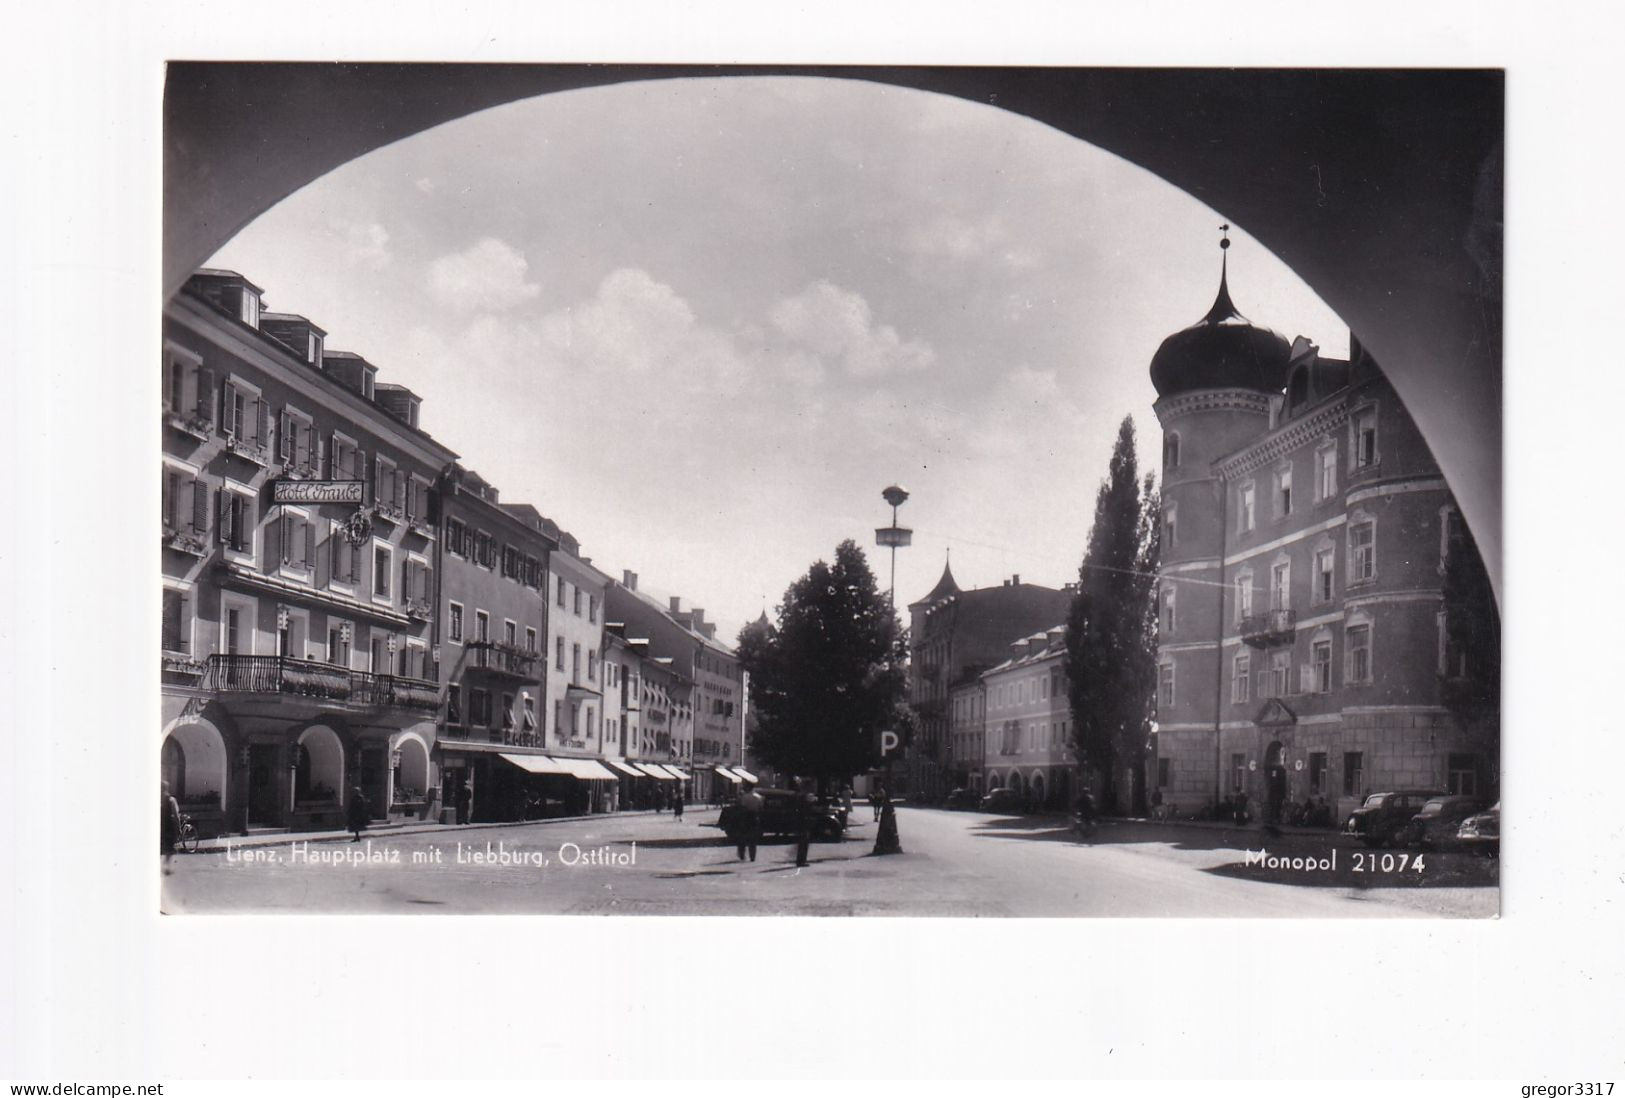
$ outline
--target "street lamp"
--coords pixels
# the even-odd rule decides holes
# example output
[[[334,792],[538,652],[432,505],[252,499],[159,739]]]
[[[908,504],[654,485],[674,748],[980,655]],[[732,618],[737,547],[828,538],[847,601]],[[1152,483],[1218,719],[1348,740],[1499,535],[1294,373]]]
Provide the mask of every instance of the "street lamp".
[[[897,510],[909,497],[909,492],[895,484],[884,489],[881,495],[892,508],[892,522],[890,526],[876,529],[877,545],[891,549],[891,575],[888,595],[889,603],[894,606],[895,574],[895,555],[897,547],[906,547],[911,544],[912,530],[897,525]]]

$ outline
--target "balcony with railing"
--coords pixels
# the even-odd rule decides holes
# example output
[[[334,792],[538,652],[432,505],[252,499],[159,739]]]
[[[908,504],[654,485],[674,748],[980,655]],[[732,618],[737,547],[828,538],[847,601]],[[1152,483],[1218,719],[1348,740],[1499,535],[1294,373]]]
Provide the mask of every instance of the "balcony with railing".
[[[295,698],[348,709],[393,710],[433,713],[439,708],[440,690],[437,683],[400,676],[361,672],[320,662],[280,656],[259,656],[211,654],[204,675],[203,688],[219,693]]]
[[[1295,611],[1288,609],[1271,609],[1249,615],[1242,619],[1239,630],[1242,641],[1251,647],[1262,648],[1289,643],[1293,640],[1296,628]]]
[[[535,669],[541,654],[523,648],[495,641],[474,641],[467,646],[464,670],[488,672],[492,674],[527,681],[536,681],[537,677]]]

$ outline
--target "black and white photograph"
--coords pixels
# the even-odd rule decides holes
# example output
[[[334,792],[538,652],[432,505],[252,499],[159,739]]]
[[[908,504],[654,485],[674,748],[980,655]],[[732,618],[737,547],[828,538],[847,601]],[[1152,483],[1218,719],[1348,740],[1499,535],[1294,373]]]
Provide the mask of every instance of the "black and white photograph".
[[[163,911],[752,915],[1484,917],[1498,913],[1501,623],[1483,543],[1499,537],[1499,354],[1502,74],[1488,71],[767,70],[174,63],[166,80],[166,275],[177,283],[163,317]],[[1435,276],[1395,250],[1394,222],[1427,205],[1450,211],[1423,229],[1451,278],[1424,340],[1374,310],[1369,333],[1340,315]],[[1363,235],[1341,266],[1300,276],[1262,241],[1305,233]],[[1266,187],[1230,162],[1194,157],[1199,138],[1223,134],[1265,166],[1310,158],[1304,177]],[[1138,99],[1123,130],[1088,105],[1120,94]],[[1134,160],[1202,179],[1217,209]],[[1331,179],[1338,207],[1300,226]],[[1305,134],[1304,119],[1336,116],[1338,131]]]
[[[1615,1002],[1624,972],[1625,835],[1615,788],[1625,752],[1612,727],[1611,447],[1619,251],[1610,20],[1599,4],[1191,5],[736,3],[731,0],[218,5],[71,0],[21,15],[3,110],[8,295],[6,604],[5,983],[0,1075],[14,1095],[219,1095],[563,1085],[626,1090],[699,1082],[719,1093],[853,1085],[973,1090],[1074,1079],[1108,1094],[1363,1093],[1609,1098],[1625,1061]]]

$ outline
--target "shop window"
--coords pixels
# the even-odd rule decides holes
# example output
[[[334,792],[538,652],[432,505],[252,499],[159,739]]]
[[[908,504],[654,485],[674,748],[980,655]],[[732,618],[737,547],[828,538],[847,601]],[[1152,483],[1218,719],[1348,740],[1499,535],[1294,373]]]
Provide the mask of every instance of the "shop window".
[[[1345,752],[1343,758],[1343,792],[1345,796],[1360,796],[1364,787],[1363,766],[1363,752]]]
[[[1325,793],[1325,777],[1327,766],[1327,754],[1323,752],[1312,752],[1309,756],[1309,791],[1311,795],[1320,795]]]
[[[1465,796],[1476,796],[1478,792],[1478,759],[1476,755],[1469,754],[1451,753],[1447,759],[1447,789],[1449,793]]]

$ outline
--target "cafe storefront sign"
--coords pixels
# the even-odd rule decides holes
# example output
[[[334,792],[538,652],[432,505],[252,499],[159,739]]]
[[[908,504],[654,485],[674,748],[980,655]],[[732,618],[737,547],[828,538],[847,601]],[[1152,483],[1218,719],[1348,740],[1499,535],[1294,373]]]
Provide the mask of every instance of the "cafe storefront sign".
[[[358,506],[364,502],[364,482],[360,480],[278,480],[273,483],[272,503],[277,504],[344,504]]]

